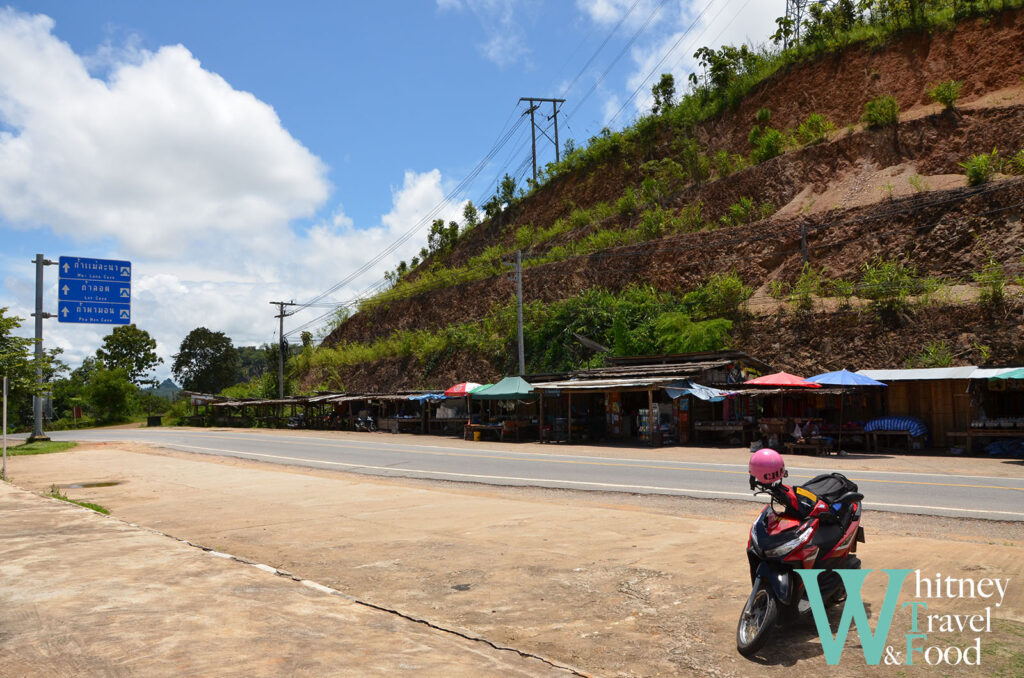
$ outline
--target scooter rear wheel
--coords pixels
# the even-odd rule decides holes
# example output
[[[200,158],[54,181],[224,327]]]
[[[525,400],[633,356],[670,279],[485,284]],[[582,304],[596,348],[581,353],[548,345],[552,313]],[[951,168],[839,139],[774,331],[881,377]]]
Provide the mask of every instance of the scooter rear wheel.
[[[737,649],[744,657],[750,657],[763,647],[767,640],[769,632],[776,622],[778,615],[778,606],[774,595],[768,586],[759,579],[742,612],[737,627]]]

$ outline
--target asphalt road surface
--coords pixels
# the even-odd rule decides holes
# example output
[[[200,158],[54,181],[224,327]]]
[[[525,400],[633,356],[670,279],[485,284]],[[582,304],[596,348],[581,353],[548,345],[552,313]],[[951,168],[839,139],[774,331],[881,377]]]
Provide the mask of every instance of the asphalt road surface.
[[[177,450],[382,476],[421,478],[494,484],[640,493],[668,494],[765,502],[749,492],[747,467],[741,464],[632,459],[516,451],[512,446],[482,443],[470,449],[446,445],[443,437],[413,443],[406,437],[389,436],[337,437],[325,437],[293,432],[287,434],[224,429],[192,430],[141,428],[54,432],[49,435],[55,440],[102,441],[146,443]],[[865,508],[898,512],[1017,521],[1024,521],[1024,478],[857,470],[815,467],[812,458],[790,467],[790,483],[798,484],[820,473],[841,471],[857,483],[866,497]]]

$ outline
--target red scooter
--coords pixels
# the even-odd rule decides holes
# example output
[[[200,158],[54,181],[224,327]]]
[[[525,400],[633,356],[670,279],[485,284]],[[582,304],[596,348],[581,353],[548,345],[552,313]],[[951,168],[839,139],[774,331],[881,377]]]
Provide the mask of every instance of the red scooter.
[[[811,611],[802,578],[793,571],[799,569],[825,569],[825,573],[819,576],[819,585],[825,605],[840,603],[846,599],[845,587],[835,569],[860,569],[861,562],[855,555],[857,542],[865,542],[860,520],[862,495],[855,484],[839,473],[819,475],[803,485],[793,488],[783,485],[780,480],[787,475],[779,457],[778,465],[766,473],[751,460],[750,488],[757,494],[769,494],[772,500],[751,527],[747,548],[752,590],[743,609],[737,628],[737,649],[743,656],[752,657],[766,642],[772,628],[777,621],[791,622]],[[773,450],[766,451],[778,456]]]

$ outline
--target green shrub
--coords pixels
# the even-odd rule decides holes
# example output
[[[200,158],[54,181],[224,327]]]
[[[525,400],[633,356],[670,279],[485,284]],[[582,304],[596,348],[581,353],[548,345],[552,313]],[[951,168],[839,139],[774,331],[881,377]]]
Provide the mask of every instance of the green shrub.
[[[784,137],[780,131],[770,127],[762,130],[755,127],[751,132],[749,140],[753,148],[750,155],[751,163],[756,165],[779,155],[783,152],[784,142]]]
[[[703,203],[699,200],[681,209],[678,216],[673,222],[679,232],[692,232],[700,230],[706,226],[707,224],[703,217]]]
[[[950,110],[954,109],[956,103],[959,98],[963,81],[949,80],[938,84],[927,90],[928,96],[935,102],[942,104],[945,108]]]
[[[999,171],[1000,167],[1000,161],[997,149],[994,148],[992,152],[972,155],[969,159],[958,164],[964,168],[968,183],[971,186],[979,185],[987,182],[992,174]]]
[[[771,117],[771,110],[765,107],[762,107],[756,112],[755,117],[756,122],[760,125],[765,125],[770,121]]]
[[[848,281],[841,279],[835,279],[829,283],[829,287],[833,296],[840,300],[840,308],[846,309],[850,306],[851,299],[855,291],[855,286],[853,282]]]
[[[813,113],[802,123],[798,127],[794,135],[796,140],[799,144],[804,146],[819,143],[825,140],[829,134],[836,130],[834,123],[825,116],[817,113]]]
[[[822,290],[822,276],[825,271],[824,267],[819,271],[815,269],[808,263],[803,266],[801,273],[792,289],[789,299],[795,305],[797,310],[806,312],[812,310],[814,305],[814,296],[819,294]]]
[[[618,200],[615,207],[619,215],[624,216],[632,215],[638,209],[639,203],[636,193],[632,187],[627,187],[623,195]]]
[[[768,282],[767,291],[770,297],[779,300],[787,298],[790,292],[791,287],[789,283],[785,281],[773,280]]]
[[[1005,300],[1005,288],[1007,277],[1004,268],[1001,263],[990,257],[981,271],[973,273],[973,280],[981,286],[980,302],[985,306],[992,308],[997,308],[1002,306]]]
[[[936,341],[928,344],[922,353],[907,360],[905,364],[909,368],[935,368],[948,367],[952,366],[955,358],[948,344],[944,341]]]
[[[746,158],[739,154],[732,154],[725,150],[720,150],[713,155],[710,161],[713,168],[716,174],[719,178],[724,178],[746,167],[748,163]]]
[[[902,310],[907,306],[910,296],[934,291],[936,286],[933,280],[919,277],[915,266],[905,264],[899,260],[887,260],[877,257],[871,261],[864,263],[861,268],[861,276],[857,287],[858,295],[871,301],[874,308],[884,316]]]
[[[1013,156],[1007,159],[1003,171],[1010,174],[1024,175],[1024,148],[1023,148]]]
[[[880,127],[898,123],[899,119],[899,104],[895,97],[891,95],[883,95],[869,101],[865,105],[865,111],[861,119],[870,127]]]
[[[735,271],[727,274],[714,274],[694,290],[684,295],[682,302],[689,316],[698,319],[721,317],[731,317],[738,313],[740,305],[752,295],[752,288],[744,284],[739,275]]]
[[[923,178],[916,174],[908,177],[908,182],[916,192],[926,192],[930,190],[929,184]]]
[[[638,229],[643,240],[653,240],[661,237],[666,233],[669,221],[667,212],[659,207],[643,211]]]

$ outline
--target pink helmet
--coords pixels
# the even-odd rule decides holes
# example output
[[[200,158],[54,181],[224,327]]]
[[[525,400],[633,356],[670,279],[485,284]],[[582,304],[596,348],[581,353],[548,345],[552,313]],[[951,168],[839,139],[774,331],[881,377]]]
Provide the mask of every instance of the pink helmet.
[[[784,461],[781,454],[770,448],[762,448],[751,455],[749,463],[749,472],[756,482],[766,485],[771,485],[781,481],[786,474]]]

